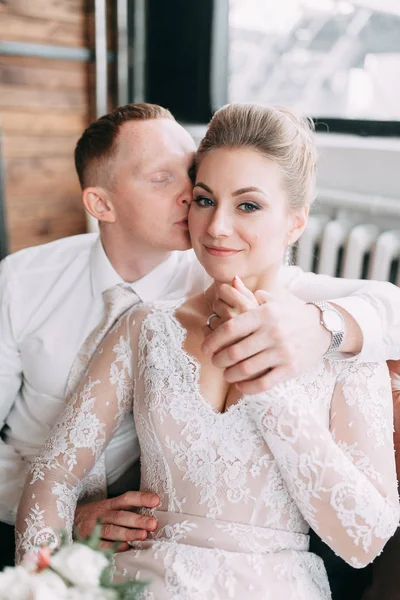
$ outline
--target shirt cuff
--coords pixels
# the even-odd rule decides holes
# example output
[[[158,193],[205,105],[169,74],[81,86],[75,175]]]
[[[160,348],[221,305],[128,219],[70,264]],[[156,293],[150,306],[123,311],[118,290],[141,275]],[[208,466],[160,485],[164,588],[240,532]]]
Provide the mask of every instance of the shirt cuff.
[[[361,330],[363,337],[363,344],[361,352],[356,355],[357,360],[368,362],[381,362],[386,360],[384,342],[381,322],[378,314],[368,301],[358,296],[349,296],[349,297],[331,300],[330,302],[346,310],[354,319],[358,324]],[[349,355],[338,352],[331,357],[339,358],[344,357],[349,358]]]

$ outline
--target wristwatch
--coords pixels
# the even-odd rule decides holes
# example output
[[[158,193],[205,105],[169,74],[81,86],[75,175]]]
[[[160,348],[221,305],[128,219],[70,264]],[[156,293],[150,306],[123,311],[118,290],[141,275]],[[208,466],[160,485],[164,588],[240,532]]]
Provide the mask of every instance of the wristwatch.
[[[344,319],[340,312],[329,303],[325,301],[311,301],[306,304],[315,305],[321,312],[321,318],[320,323],[326,330],[330,332],[332,336],[330,345],[324,356],[329,356],[338,350],[343,342],[345,329],[344,325],[345,325]]]

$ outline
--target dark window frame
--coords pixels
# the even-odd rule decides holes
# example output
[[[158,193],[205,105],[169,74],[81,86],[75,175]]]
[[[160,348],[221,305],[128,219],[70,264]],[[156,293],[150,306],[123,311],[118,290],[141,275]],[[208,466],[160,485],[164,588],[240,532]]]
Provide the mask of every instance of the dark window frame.
[[[382,137],[387,138],[389,137],[400,138],[400,121],[388,121],[369,120],[322,117],[312,117],[314,122],[316,131],[331,134],[348,134],[363,137]]]

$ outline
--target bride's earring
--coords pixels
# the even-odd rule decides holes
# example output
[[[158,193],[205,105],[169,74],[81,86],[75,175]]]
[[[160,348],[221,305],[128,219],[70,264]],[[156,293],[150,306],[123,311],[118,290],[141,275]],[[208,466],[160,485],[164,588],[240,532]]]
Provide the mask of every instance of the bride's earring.
[[[291,263],[292,265],[292,248],[290,244],[288,244],[284,250],[283,261],[284,266],[289,266]]]

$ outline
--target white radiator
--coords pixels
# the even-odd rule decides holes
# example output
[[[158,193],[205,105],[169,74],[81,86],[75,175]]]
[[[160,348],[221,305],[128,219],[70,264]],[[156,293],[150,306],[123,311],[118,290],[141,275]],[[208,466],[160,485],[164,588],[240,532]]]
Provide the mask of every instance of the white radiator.
[[[324,190],[319,196],[316,206],[315,214],[310,215],[308,226],[294,251],[293,262],[306,271],[310,271],[348,278],[363,278],[387,281],[400,285],[400,200],[372,197],[329,190]]]

